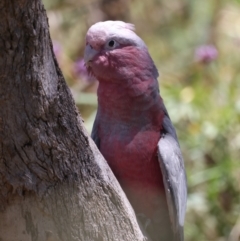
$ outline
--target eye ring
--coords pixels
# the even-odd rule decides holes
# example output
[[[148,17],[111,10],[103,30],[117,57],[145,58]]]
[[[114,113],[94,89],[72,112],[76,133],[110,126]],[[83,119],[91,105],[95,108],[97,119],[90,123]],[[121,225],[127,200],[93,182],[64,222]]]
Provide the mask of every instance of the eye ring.
[[[105,47],[106,46],[105,48],[110,49],[110,50],[115,48],[119,46],[119,44],[116,40],[112,39],[111,39],[106,43]]]

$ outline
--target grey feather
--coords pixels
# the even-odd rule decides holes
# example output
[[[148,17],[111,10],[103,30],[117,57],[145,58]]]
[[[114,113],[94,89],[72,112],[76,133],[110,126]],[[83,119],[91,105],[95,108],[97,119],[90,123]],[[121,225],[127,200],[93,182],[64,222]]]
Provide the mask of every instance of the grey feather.
[[[98,114],[97,112],[96,118],[94,122],[91,134],[91,137],[95,143],[98,148],[100,148],[100,139],[98,135]]]
[[[166,114],[163,120],[163,126],[162,135],[158,144],[158,157],[163,177],[163,178],[170,217],[176,241],[184,241],[183,228],[185,216],[187,199],[187,184],[183,158],[181,152],[178,142],[175,130],[167,113],[165,109]]]

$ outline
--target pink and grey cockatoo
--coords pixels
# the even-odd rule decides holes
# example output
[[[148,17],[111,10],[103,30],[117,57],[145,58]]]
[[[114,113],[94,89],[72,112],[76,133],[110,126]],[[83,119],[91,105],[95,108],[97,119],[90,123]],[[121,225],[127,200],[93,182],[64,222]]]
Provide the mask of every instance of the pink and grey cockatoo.
[[[186,178],[183,160],[175,130],[172,124],[162,99],[159,94],[158,77],[158,72],[144,42],[134,31],[134,25],[118,21],[98,22],[89,28],[86,37],[86,44],[84,56],[85,62],[89,72],[99,81],[98,93],[98,109],[92,132],[92,137],[102,154],[105,158],[127,196],[145,233],[154,241],[182,241],[187,198],[187,191]]]

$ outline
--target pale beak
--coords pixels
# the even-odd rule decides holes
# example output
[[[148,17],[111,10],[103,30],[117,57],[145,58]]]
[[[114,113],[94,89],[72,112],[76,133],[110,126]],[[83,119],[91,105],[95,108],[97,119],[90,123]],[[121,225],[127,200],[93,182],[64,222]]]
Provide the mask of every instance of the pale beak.
[[[100,52],[91,47],[91,45],[87,44],[85,48],[84,55],[84,61],[87,66],[90,61],[91,63],[91,60]]]

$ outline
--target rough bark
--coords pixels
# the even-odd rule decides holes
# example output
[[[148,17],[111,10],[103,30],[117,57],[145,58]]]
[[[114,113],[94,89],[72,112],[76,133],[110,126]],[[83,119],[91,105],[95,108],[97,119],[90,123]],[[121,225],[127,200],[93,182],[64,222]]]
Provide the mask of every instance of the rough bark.
[[[40,0],[0,0],[0,7],[0,241],[52,241],[65,241],[80,240],[84,241],[117,240],[143,240],[143,236],[138,226],[133,212],[126,198],[105,161],[85,131],[82,121],[53,54],[46,13]]]

